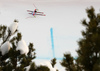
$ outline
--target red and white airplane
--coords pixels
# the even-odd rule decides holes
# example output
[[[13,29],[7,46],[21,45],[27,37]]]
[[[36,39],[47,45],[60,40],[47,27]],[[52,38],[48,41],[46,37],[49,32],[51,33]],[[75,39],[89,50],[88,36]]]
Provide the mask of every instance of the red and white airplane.
[[[43,16],[47,16],[42,12],[38,12],[38,9],[33,10],[35,11],[27,10],[27,12],[30,12],[28,13],[34,16],[37,15]]]
[[[37,7],[33,4],[35,8],[35,10],[34,11],[30,10],[27,10],[27,12],[30,12],[28,13],[34,16],[38,15],[43,16],[47,16],[42,12],[38,12],[38,11]]]

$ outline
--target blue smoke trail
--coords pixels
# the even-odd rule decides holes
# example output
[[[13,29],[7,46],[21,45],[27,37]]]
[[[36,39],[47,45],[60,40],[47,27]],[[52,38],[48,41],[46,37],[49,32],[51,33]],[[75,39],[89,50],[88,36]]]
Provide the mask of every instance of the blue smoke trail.
[[[53,34],[53,28],[50,28],[51,36],[51,40],[52,46],[53,58],[55,58],[55,56],[54,45]]]

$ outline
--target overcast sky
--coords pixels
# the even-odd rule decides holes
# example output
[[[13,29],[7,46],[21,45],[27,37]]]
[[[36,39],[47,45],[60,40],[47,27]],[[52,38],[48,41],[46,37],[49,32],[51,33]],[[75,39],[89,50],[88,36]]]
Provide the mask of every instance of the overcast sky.
[[[100,0],[0,0],[1,1],[6,1],[4,2],[9,1],[29,1],[34,2],[32,1],[37,2],[100,2]]]

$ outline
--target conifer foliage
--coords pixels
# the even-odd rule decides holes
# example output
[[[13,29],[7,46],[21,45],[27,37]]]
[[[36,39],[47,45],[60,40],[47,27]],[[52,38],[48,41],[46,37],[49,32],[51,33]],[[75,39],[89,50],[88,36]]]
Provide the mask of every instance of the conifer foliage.
[[[66,71],[75,71],[74,58],[70,55],[72,54],[66,53],[65,52],[62,62],[60,62],[63,67],[65,67]]]
[[[19,21],[15,20],[12,27],[8,27],[4,25],[0,25],[0,71],[26,71],[26,67],[30,65],[32,62],[32,61],[35,57],[35,49],[33,47],[33,43],[29,43],[28,50],[28,51],[27,55],[23,54],[25,53],[21,54],[22,51],[20,50],[16,50],[18,46],[18,42],[22,40],[22,36],[21,33],[19,33],[17,29],[17,24],[16,23],[19,23],[17,22]],[[14,24],[16,24],[15,27]],[[12,30],[9,29],[13,28],[12,29]],[[13,29],[13,33],[12,31]]]
[[[51,60],[51,64],[53,68],[54,68],[54,67],[56,63],[56,58],[54,58]]]
[[[82,22],[82,26],[83,24],[86,28],[86,29],[82,31],[82,36],[84,37],[80,39],[78,43],[79,45],[79,49],[77,51],[78,55],[78,59],[77,60],[79,64],[79,66],[81,66],[82,67],[84,71],[100,71],[100,12],[99,14],[95,14],[95,11],[93,7],[89,8],[86,9],[86,10],[88,18],[89,18],[89,19],[88,23],[85,18]]]
[[[82,21],[82,25],[85,26],[85,30],[82,31],[82,36],[83,36],[78,42],[79,47],[77,51],[78,55],[77,59],[75,59],[75,63],[73,63],[73,56],[72,58],[71,54],[64,54],[64,57],[61,63],[62,66],[65,67],[66,71],[100,71],[100,13],[96,14],[95,11],[96,10],[92,7],[86,9],[88,19],[90,20],[86,21],[86,19],[83,19]]]

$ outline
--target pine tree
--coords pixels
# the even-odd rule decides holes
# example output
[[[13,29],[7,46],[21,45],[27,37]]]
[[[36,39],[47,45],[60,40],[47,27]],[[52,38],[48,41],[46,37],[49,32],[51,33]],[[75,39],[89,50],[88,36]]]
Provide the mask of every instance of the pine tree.
[[[74,58],[70,55],[72,54],[66,53],[65,52],[62,62],[59,63],[64,67],[65,67],[66,71],[76,71],[75,66],[73,60],[74,62]]]
[[[57,62],[56,63],[56,58],[54,58],[51,60],[51,64],[53,68],[54,68]],[[57,68],[56,71],[59,71]]]
[[[100,12],[99,14],[95,14],[95,11],[93,7],[89,8],[86,9],[86,10],[88,18],[89,18],[89,19],[88,23],[85,18],[82,22],[82,26],[83,24],[86,28],[86,29],[82,31],[82,36],[84,37],[80,39],[78,43],[79,45],[79,49],[77,51],[78,55],[78,59],[77,60],[79,64],[79,66],[81,66],[82,67],[84,71],[100,71]]]
[[[54,67],[56,63],[56,58],[54,58],[51,60],[51,64],[53,68],[54,68]]]
[[[27,66],[31,66],[30,67],[29,71],[44,71],[45,68],[47,70],[45,71],[49,71],[49,68],[45,66],[36,66],[35,62],[32,62],[32,60],[36,58],[35,53],[36,55],[35,50],[33,47],[33,43],[29,43],[28,50],[29,48],[29,50],[27,54],[24,53],[23,55],[21,50],[17,50],[18,44],[20,40],[21,42],[22,37],[21,32],[20,34],[17,28],[17,25],[18,21],[16,20],[14,20],[15,25],[16,24],[15,26],[13,25],[14,28],[8,27],[4,25],[0,25],[0,71],[26,71]],[[12,29],[15,31],[10,30]],[[39,70],[42,69],[44,70]],[[4,50],[6,51],[3,51]]]

